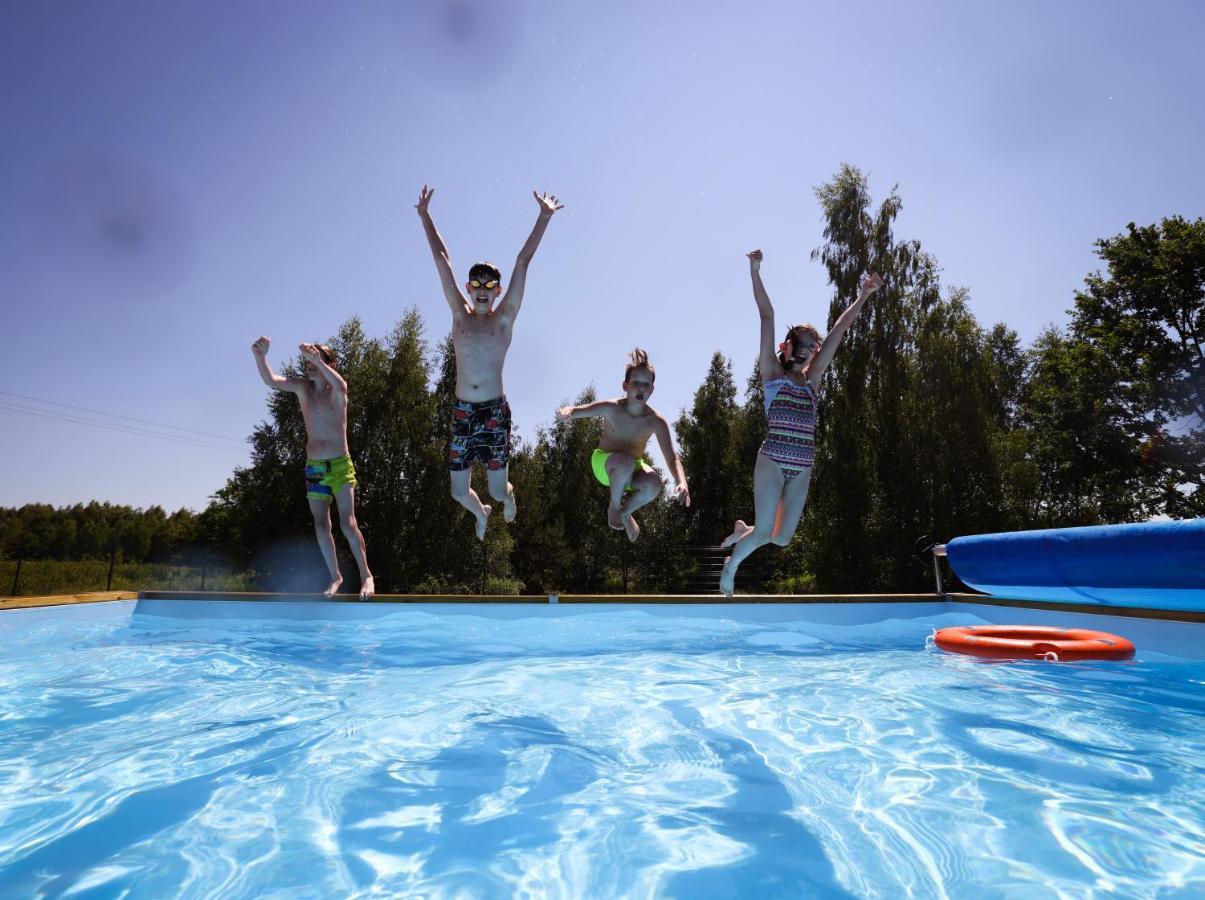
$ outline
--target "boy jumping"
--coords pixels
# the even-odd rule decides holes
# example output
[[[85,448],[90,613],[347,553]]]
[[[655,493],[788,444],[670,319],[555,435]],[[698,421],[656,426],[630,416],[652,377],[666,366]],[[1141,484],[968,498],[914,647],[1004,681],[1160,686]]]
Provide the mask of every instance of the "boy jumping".
[[[502,369],[513,335],[513,324],[522,303],[528,267],[554,213],[562,207],[555,196],[534,194],[539,207],[538,220],[517,258],[509,288],[496,308],[493,303],[502,293],[500,270],[490,262],[478,262],[470,268],[463,292],[456,283],[448,251],[431,218],[428,207],[434,190],[424,185],[416,204],[453,318],[452,338],[456,362],[456,398],[452,412],[449,464],[452,497],[476,518],[476,536],[483,541],[492,507],[483,503],[471,486],[472,463],[477,460],[486,467],[490,496],[503,504],[505,522],[514,522],[517,506],[507,472],[511,446],[511,414],[503,389]]]
[[[271,339],[262,335],[252,346],[261,379],[271,388],[296,394],[299,399],[307,433],[305,479],[310,510],[313,517],[317,541],[330,575],[330,583],[323,593],[327,598],[336,594],[343,581],[338,566],[330,517],[330,505],[333,499],[337,507],[342,530],[349,543],[361,576],[360,600],[370,599],[375,592],[374,579],[367,565],[365,543],[354,514],[355,469],[350,458],[346,433],[348,396],[346,382],[335,369],[335,355],[328,346],[303,343],[299,345],[304,362],[305,378],[286,377],[275,374],[266,358]]]
[[[674,449],[668,422],[646,402],[654,389],[655,371],[644,350],[637,348],[630,353],[623,384],[624,397],[557,409],[557,421],[594,417],[602,417],[603,425],[599,446],[592,454],[592,468],[599,482],[610,489],[608,523],[613,529],[625,531],[630,541],[638,540],[640,529],[633,516],[635,511],[652,501],[662,490],[661,480],[643,458],[649,436],[655,435],[664,458],[676,482],[675,495],[688,507],[690,503],[687,481],[679,458]]]

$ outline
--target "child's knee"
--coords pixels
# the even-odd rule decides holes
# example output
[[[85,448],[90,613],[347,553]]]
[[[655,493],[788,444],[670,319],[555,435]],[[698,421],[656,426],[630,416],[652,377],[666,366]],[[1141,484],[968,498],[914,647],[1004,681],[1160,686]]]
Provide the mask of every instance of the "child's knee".
[[[340,524],[343,531],[349,537],[354,535],[358,529],[358,525],[357,520],[353,513],[340,518]]]
[[[793,538],[793,532],[791,533],[781,533],[774,535],[770,538],[770,542],[780,547],[784,547],[790,544]]]
[[[645,497],[650,499],[659,495],[662,491],[664,486],[659,478],[646,472],[639,480],[636,486],[638,491]]]
[[[612,454],[607,464],[608,472],[613,476],[626,476],[632,473],[635,468],[635,459],[629,455],[617,452]]]
[[[497,485],[490,483],[489,488],[490,496],[495,500],[501,502],[506,500],[510,492],[511,487],[509,483],[502,485]]]
[[[470,489],[468,485],[461,485],[454,483],[450,485],[450,490],[452,498],[458,501],[462,501],[468,498]]]

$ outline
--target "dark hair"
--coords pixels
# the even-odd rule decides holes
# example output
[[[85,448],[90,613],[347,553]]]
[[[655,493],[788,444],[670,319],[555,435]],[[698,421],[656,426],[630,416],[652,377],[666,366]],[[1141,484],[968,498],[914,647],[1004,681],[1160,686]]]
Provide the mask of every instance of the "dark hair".
[[[322,344],[316,344],[315,347],[318,351],[320,356],[325,363],[333,369],[336,369],[336,357],[334,352],[328,345]]]
[[[626,367],[624,379],[625,383],[628,381],[633,371],[639,368],[644,368],[649,371],[652,381],[655,382],[655,368],[649,361],[647,352],[640,348],[635,348],[629,354],[629,361]]]
[[[805,332],[811,335],[819,346],[822,341],[821,336],[815,326],[808,324],[798,324],[790,327],[784,339],[784,344],[793,340],[797,332]],[[785,366],[786,362],[785,351],[778,354],[779,361]]]
[[[501,273],[497,266],[489,262],[477,262],[470,268],[468,276],[469,280],[480,280],[487,281],[492,280],[501,282]]]

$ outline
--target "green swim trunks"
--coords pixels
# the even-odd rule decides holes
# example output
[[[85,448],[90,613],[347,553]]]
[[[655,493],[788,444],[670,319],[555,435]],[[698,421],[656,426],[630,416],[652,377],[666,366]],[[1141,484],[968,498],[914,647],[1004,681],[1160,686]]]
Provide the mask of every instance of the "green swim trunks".
[[[593,471],[598,481],[605,486],[610,486],[609,476],[606,470],[606,462],[614,451],[605,451],[601,449],[594,449],[591,460]],[[638,469],[642,470],[647,473],[653,473],[651,466],[642,458],[637,458],[636,462]],[[628,491],[633,490],[629,484]]]
[[[339,489],[348,484],[355,486],[357,482],[354,466],[349,455],[331,459],[307,459],[305,470],[306,498],[330,503]]]

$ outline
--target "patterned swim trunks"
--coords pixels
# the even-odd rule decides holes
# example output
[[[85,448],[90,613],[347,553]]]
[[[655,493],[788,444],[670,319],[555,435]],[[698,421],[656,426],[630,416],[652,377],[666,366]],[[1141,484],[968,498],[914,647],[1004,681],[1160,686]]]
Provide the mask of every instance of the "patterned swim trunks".
[[[307,459],[305,468],[306,498],[330,502],[343,485],[349,484],[354,487],[357,483],[355,469],[350,456],[345,455],[331,459]]]
[[[470,468],[475,460],[491,470],[500,470],[508,466],[511,448],[511,412],[505,396],[496,399],[474,403],[457,399],[452,406],[451,439],[449,458],[450,471],[463,471]]]

